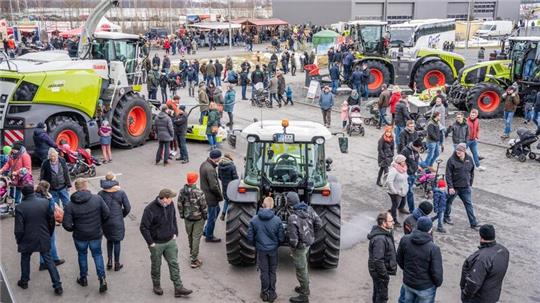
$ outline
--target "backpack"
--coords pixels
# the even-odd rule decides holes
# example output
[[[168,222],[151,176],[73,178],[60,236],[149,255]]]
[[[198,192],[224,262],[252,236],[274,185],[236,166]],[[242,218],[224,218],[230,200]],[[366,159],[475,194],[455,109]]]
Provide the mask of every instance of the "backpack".
[[[296,216],[296,224],[298,229],[299,237],[298,241],[299,245],[299,246],[308,247],[310,246],[314,243],[315,239],[315,234],[313,226],[313,222],[311,216],[309,215],[305,218],[302,217],[298,215],[294,215]]]
[[[201,199],[204,199],[202,192],[185,187],[181,191],[182,197],[179,202],[182,206],[182,211],[180,215],[184,218],[189,221],[197,221],[203,219],[202,207],[201,203]]]

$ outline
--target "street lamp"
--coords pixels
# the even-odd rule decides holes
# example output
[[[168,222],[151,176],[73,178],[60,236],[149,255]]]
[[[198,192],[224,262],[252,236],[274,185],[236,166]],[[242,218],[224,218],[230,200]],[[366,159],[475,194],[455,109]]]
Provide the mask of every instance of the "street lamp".
[[[232,20],[231,11],[231,6],[230,1],[232,0],[227,0],[228,6],[228,14],[229,32],[229,49],[232,49],[232,33],[231,18]]]

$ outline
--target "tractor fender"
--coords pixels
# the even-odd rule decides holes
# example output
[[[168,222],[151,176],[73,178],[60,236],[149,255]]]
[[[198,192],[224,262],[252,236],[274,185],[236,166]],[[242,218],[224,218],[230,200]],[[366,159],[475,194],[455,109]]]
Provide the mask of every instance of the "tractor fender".
[[[234,201],[236,203],[255,203],[259,200],[258,195],[259,191],[256,187],[246,186],[248,190],[244,193],[239,193],[237,189],[245,184],[239,179],[231,181],[227,187],[227,196],[230,201]]]
[[[315,205],[339,205],[341,201],[342,192],[341,185],[337,181],[333,182],[329,180],[330,196],[324,196],[316,190],[311,194],[310,204]]]

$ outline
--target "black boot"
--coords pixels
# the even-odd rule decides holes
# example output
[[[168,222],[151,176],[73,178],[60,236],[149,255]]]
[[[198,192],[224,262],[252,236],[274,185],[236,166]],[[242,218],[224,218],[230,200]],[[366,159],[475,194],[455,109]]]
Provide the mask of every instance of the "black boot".
[[[101,278],[100,280],[99,291],[100,293],[104,293],[108,290],[107,283],[105,279],[106,278]]]
[[[123,268],[123,264],[119,263],[115,263],[114,267],[114,271],[118,271]]]
[[[290,297],[289,301],[293,303],[307,303],[309,302],[309,298],[308,296],[303,294],[299,294],[298,296],[294,297]]]
[[[111,258],[109,258],[107,262],[106,268],[108,269],[106,270],[111,270],[113,266],[112,262],[113,263]]]
[[[187,296],[192,293],[192,290],[187,289],[183,287],[179,287],[181,288],[175,288],[174,295],[176,297]]]
[[[160,286],[160,282],[155,282],[154,280],[153,285],[153,292],[157,295],[163,295],[163,290]]]

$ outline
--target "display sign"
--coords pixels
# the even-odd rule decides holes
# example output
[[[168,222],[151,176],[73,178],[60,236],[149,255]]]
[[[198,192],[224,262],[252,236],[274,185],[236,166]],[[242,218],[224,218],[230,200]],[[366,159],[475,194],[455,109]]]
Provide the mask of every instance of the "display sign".
[[[276,134],[274,134],[274,142],[279,143],[294,143],[294,134],[280,133]]]

